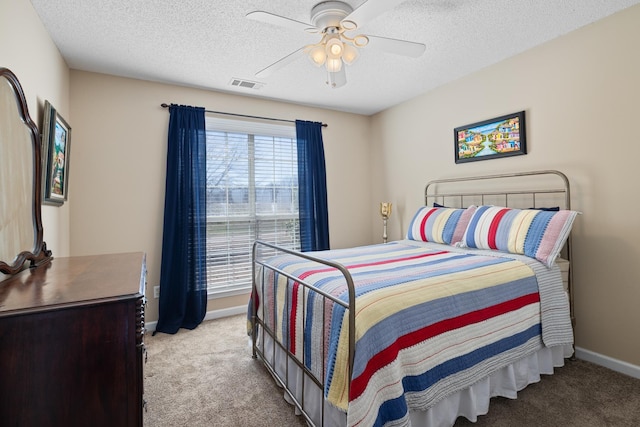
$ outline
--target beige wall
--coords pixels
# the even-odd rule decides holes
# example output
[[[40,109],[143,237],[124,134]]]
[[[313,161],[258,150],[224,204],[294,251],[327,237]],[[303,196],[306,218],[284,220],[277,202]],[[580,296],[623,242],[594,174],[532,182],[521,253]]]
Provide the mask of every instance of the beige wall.
[[[153,299],[152,287],[159,284],[167,141],[168,110],[160,107],[161,102],[202,106],[211,110],[289,119],[301,119],[326,122],[328,126],[323,132],[327,170],[330,235],[331,246],[336,248],[370,243],[371,215],[369,158],[361,154],[370,152],[369,117],[226,94],[78,71],[71,71],[71,93],[73,124],[72,172],[69,191],[74,203],[71,214],[71,249],[73,255],[99,254],[112,252],[143,251],[147,253],[149,306],[147,321],[157,320],[157,299]],[[247,295],[209,302],[209,310],[246,304]]]
[[[41,127],[44,101],[49,100],[62,116],[70,122],[69,105],[69,70],[33,8],[29,0],[1,0],[0,5],[0,67],[9,68],[18,78],[25,93],[30,115],[37,125]],[[44,230],[44,239],[54,256],[69,256],[69,214],[71,202],[60,207],[45,206],[42,210],[42,218]]]
[[[391,237],[398,238],[404,234],[413,212],[423,201],[424,185],[429,179],[500,172],[554,168],[566,172],[572,184],[572,207],[585,213],[577,219],[573,235],[577,346],[640,366],[640,342],[634,333],[640,326],[640,270],[636,267],[640,256],[640,228],[636,213],[640,210],[640,201],[637,197],[638,167],[636,126],[640,112],[640,56],[637,49],[640,36],[640,5],[613,16],[383,112],[373,117],[373,170],[381,170],[379,175],[373,175],[373,200],[387,199],[398,205],[398,214],[392,216],[389,226]],[[453,127],[522,110],[526,111],[528,155],[455,165],[453,157]],[[380,234],[378,222],[372,228],[372,237]]]

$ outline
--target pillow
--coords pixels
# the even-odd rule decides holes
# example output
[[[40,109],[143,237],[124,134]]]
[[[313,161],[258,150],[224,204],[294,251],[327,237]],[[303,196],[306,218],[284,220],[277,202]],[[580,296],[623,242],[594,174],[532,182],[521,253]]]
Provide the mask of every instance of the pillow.
[[[492,206],[480,206],[475,211],[467,227],[461,243],[462,247],[486,249],[492,249],[517,254],[521,254],[534,258],[551,267],[562,248],[568,236],[575,218],[579,212],[567,210],[549,211],[526,209],[515,209]]]
[[[407,239],[414,240],[448,244],[453,245],[461,240],[476,207],[472,206],[465,209],[461,208],[428,207],[426,206],[419,208],[409,225],[407,233]]]
[[[529,209],[539,210],[546,211],[558,211],[561,209],[557,206],[555,207],[530,207]]]

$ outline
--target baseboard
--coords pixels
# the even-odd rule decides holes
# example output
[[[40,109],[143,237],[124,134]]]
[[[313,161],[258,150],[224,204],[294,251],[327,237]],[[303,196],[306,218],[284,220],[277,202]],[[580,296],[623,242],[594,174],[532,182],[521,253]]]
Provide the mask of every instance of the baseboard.
[[[575,353],[576,358],[584,360],[630,376],[636,378],[640,379],[640,366],[635,365],[588,350],[576,346]]]
[[[212,320],[220,318],[243,314],[247,312],[247,308],[246,304],[241,306],[231,307],[230,308],[208,311],[205,315],[203,321]],[[151,333],[155,331],[157,325],[157,321],[145,323],[146,332]]]
[[[241,306],[231,307],[229,308],[210,311],[206,313],[204,320],[210,320],[242,314],[247,314],[247,305],[243,305]]]

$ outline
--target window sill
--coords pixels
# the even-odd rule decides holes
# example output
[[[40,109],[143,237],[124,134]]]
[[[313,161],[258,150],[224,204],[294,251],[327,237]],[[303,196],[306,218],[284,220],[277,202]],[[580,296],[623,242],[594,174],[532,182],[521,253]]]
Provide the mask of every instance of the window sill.
[[[249,295],[251,292],[251,287],[237,289],[225,290],[212,290],[208,291],[208,300],[212,300],[215,299],[228,297],[240,295]]]

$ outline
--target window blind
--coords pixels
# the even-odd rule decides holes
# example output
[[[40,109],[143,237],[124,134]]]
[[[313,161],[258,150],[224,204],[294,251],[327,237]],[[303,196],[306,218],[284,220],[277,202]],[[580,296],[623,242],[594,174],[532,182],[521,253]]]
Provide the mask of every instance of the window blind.
[[[257,239],[266,241],[292,249],[300,249],[299,235],[297,157],[295,127],[207,117],[207,282],[209,294],[221,296],[248,290],[251,286],[251,255],[253,242]]]

